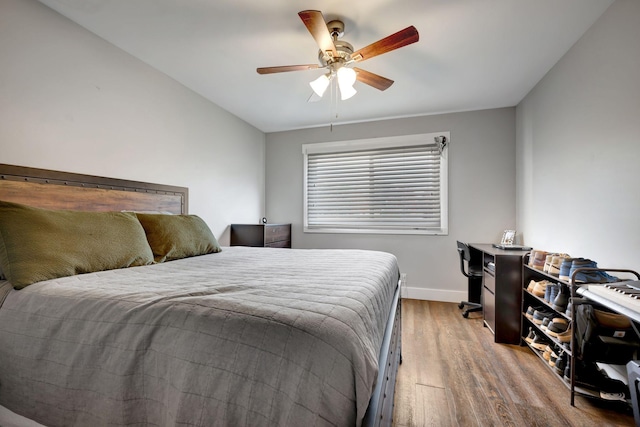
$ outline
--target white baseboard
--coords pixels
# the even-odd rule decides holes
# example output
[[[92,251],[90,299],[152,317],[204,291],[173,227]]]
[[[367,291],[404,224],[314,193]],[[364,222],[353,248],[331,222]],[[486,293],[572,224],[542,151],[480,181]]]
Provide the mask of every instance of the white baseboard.
[[[438,289],[434,289],[411,287],[404,287],[401,294],[402,298],[408,299],[429,300],[433,301],[452,302],[458,303],[467,299],[467,291],[458,291]]]

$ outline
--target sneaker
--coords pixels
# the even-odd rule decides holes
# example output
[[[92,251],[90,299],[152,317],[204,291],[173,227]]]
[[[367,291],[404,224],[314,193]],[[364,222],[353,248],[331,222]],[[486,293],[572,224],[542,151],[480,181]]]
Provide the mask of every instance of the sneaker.
[[[553,313],[543,309],[539,310],[535,310],[532,320],[534,324],[538,325],[542,325],[543,322],[545,318],[549,318],[553,316],[555,314]]]
[[[531,320],[533,319],[533,315],[536,309],[539,309],[539,307],[537,307],[529,306],[524,316]]]
[[[570,343],[572,334],[572,328],[570,324],[569,324],[567,328],[564,332],[559,333],[558,332],[556,336],[558,340],[559,341],[564,344],[565,343]]]
[[[535,286],[537,282],[536,281],[532,279],[529,283],[527,287],[527,291],[531,293],[532,293]]]
[[[574,260],[582,260],[585,258],[565,258],[562,262],[560,266],[559,275],[559,279],[562,280],[569,282],[571,280],[570,273],[571,268]]]
[[[531,344],[535,336],[535,334],[532,327],[530,327],[529,330],[529,334],[525,338],[525,342]]]
[[[564,284],[558,284],[559,290],[558,294],[552,301],[552,305],[554,309],[560,312],[566,311],[569,301],[570,294],[568,286]]]
[[[569,254],[558,254],[553,256],[548,269],[548,274],[552,275],[559,276],[560,272],[560,268],[562,263],[565,259],[569,258]]]
[[[545,317],[542,321],[542,322],[540,326],[540,330],[541,329],[544,331],[548,330],[547,329],[548,324],[551,322],[551,318],[549,317]]]
[[[552,304],[556,298],[560,291],[560,285],[555,283],[554,282],[551,286],[551,288],[549,294],[549,301],[548,299],[549,304]]]
[[[555,253],[547,253],[544,264],[543,269],[544,272],[548,272],[551,264],[551,262],[554,256],[559,255]]]
[[[530,345],[534,348],[540,351],[545,351],[546,347],[550,344],[540,335],[534,333],[535,336],[533,340]]]
[[[555,364],[555,370],[556,374],[561,375],[563,375],[567,364],[567,356],[566,352],[563,351],[558,357]]]
[[[534,288],[532,293],[536,296],[543,298],[545,294],[546,287],[549,282],[547,280],[544,280],[537,282]]]
[[[565,315],[570,318],[572,317],[572,305],[571,300],[570,298],[565,312]]]
[[[600,393],[600,397],[605,400],[626,401],[625,394],[626,393],[620,392],[606,392],[601,390]]]
[[[535,260],[538,253],[542,253],[545,251],[536,250],[532,250],[529,255],[529,259],[528,264],[530,267],[533,267],[534,263],[534,259]],[[546,257],[546,252],[545,255]]]
[[[609,283],[619,281],[617,277],[610,275],[603,271],[588,270],[584,271],[580,271],[575,274],[574,281],[577,283]],[[588,268],[597,269],[597,262],[587,259],[582,259],[580,260],[573,260],[569,275],[572,278],[577,269]]]
[[[545,289],[545,293],[543,299],[548,302],[550,297],[551,290],[554,285],[553,283],[549,283],[546,287]]]
[[[532,268],[540,270],[544,270],[544,265],[546,258],[547,252],[545,251],[535,251],[531,253],[529,264]]]
[[[547,334],[558,339],[558,335],[566,331],[569,327],[568,321],[563,318],[553,318],[547,326]]]

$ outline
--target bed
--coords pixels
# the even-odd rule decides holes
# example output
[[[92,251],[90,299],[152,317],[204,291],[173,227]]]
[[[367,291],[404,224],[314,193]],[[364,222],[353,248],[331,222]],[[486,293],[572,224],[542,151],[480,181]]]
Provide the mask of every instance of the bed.
[[[399,275],[395,256],[378,251],[216,247],[215,237],[200,238],[210,232],[197,216],[188,215],[188,188],[136,182],[0,164],[0,200],[11,215],[64,215],[60,212],[72,212],[74,225],[103,213],[135,228],[140,224],[153,256],[130,253],[137,245],[126,241],[127,260],[124,268],[82,267],[81,273],[48,278],[51,270],[44,262],[20,270],[14,260],[0,251],[0,272],[12,280],[0,280],[0,404],[15,413],[48,426],[88,425],[287,426],[391,426],[396,372],[401,361]],[[194,253],[159,248],[150,229],[183,219],[193,220],[198,234],[187,239],[200,245]],[[7,251],[24,251],[23,238],[11,243],[10,228],[0,218],[0,233]],[[99,244],[103,250],[138,232],[127,227],[121,240]],[[107,233],[114,220],[110,217],[97,228]],[[80,258],[91,253],[92,243],[83,243]],[[22,276],[38,279],[24,286]]]

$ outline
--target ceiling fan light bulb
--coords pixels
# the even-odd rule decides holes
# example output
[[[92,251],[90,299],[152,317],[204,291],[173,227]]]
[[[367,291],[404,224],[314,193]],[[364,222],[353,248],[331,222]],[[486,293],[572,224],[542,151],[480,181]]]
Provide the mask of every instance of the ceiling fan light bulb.
[[[327,76],[328,75],[323,75],[309,83],[314,92],[320,97],[322,97],[328,86],[329,86],[330,80]]]
[[[356,72],[354,69],[345,67],[343,66],[337,70],[337,76],[340,86],[344,85],[353,86],[356,80]]]
[[[357,92],[358,91],[351,86],[349,85],[339,85],[341,97],[341,100],[346,100],[354,96]]]

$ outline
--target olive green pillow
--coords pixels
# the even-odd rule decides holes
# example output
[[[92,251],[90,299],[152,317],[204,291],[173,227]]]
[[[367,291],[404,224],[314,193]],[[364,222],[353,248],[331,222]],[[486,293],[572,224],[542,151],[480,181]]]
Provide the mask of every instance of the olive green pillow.
[[[173,215],[137,213],[137,216],[145,231],[148,242],[151,247],[156,262],[170,261],[188,257],[220,252],[221,248],[212,232],[204,221],[196,215]]]
[[[112,212],[99,212],[61,211],[42,209],[0,201],[0,269],[17,290],[35,282],[78,274],[149,264],[153,263],[153,255],[145,237],[144,230],[134,213]]]

